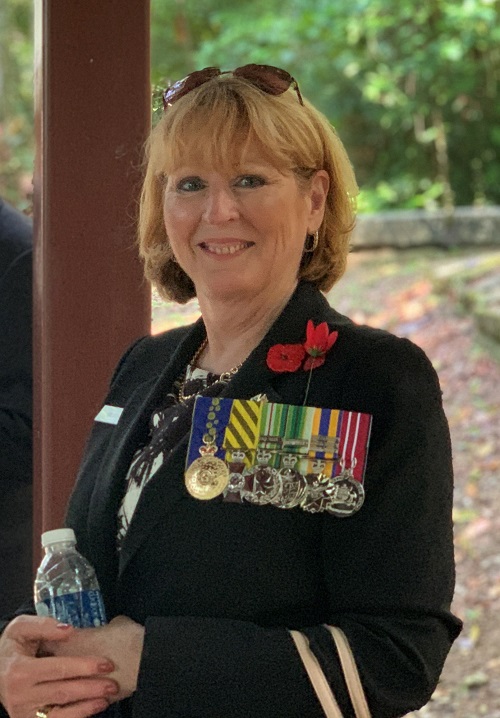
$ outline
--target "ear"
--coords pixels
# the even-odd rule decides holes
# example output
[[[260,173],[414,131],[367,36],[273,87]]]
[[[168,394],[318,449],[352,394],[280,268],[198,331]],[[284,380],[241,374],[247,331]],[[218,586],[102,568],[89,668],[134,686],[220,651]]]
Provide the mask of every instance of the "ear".
[[[308,233],[312,234],[319,229],[324,217],[327,194],[329,189],[330,179],[326,170],[318,170],[312,178],[309,190],[310,210],[308,228]]]

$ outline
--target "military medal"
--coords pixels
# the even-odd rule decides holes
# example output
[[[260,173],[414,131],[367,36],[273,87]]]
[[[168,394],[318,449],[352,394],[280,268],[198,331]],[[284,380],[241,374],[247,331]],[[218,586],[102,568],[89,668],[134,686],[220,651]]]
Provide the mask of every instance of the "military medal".
[[[229,482],[229,471],[225,462],[214,455],[217,449],[214,442],[209,435],[206,435],[208,439],[205,445],[200,448],[201,457],[197,459],[190,465],[185,474],[185,484],[188,491],[193,497],[202,500],[207,500],[212,499],[222,494]]]
[[[222,494],[229,482],[229,470],[225,462],[216,456],[217,449],[217,427],[219,422],[218,415],[220,408],[220,398],[213,397],[206,416],[205,423],[206,432],[202,438],[202,444],[199,448],[200,457],[195,460],[190,464],[185,473],[185,486],[190,495],[199,500],[210,500]]]
[[[350,516],[359,510],[364,502],[365,494],[364,489],[362,484],[354,478],[353,471],[353,466],[340,474],[331,484],[328,490],[328,499],[324,507],[327,512],[338,517],[343,517]]]
[[[210,457],[206,456],[197,460],[190,466],[185,475],[185,484],[190,495],[197,499],[204,500],[210,500],[222,494],[228,483],[229,477],[229,473],[226,465],[222,460],[212,456]]]
[[[199,500],[209,500],[221,496],[223,501],[290,509],[298,507],[308,513],[327,513],[337,517],[349,517],[362,507],[365,495],[363,481],[372,417],[368,414],[348,410],[286,405],[262,401],[198,396],[195,403],[191,433],[186,460],[185,484],[190,495]]]
[[[326,492],[331,484],[331,478],[324,473],[326,464],[325,460],[321,459],[316,459],[312,465],[312,472],[306,474],[305,478],[306,482],[306,489],[301,501],[301,508],[306,511],[312,513],[318,513],[324,511],[324,505]]]
[[[303,498],[307,489],[307,484],[305,478],[294,468],[299,457],[292,454],[285,454],[282,459],[283,467],[279,470],[278,475],[280,486],[280,492],[272,504],[278,507],[286,509],[298,506]]]
[[[363,506],[365,495],[363,484],[354,477],[354,470],[357,464],[356,453],[356,448],[360,435],[360,427],[361,415],[357,414],[355,425],[351,428],[351,414],[348,420],[340,463],[341,472],[333,481],[327,491],[328,499],[323,509],[336,517],[348,517],[357,512]],[[345,458],[348,448],[348,441],[352,441],[351,447],[351,458],[349,468],[345,468]]]
[[[249,477],[248,488],[243,494],[244,499],[251,503],[259,505],[265,505],[271,503],[279,493],[280,487],[277,470],[269,465],[272,455],[271,451],[264,449],[257,449],[257,464],[253,472]]]
[[[224,500],[236,502],[241,502],[242,494],[245,489],[246,475],[245,458],[245,452],[239,448],[230,452],[230,461],[228,462],[229,476],[229,481],[227,486],[224,491]]]

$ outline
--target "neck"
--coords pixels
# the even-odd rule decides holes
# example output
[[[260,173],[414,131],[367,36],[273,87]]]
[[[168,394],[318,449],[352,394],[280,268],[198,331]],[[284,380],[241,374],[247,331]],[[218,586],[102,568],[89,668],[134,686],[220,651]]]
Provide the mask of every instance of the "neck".
[[[271,301],[260,296],[237,298],[229,301],[225,299],[197,297],[207,332],[208,343],[197,362],[199,367],[218,374],[229,371],[243,362],[260,342],[284,308],[295,288],[295,283],[284,296],[276,297]]]

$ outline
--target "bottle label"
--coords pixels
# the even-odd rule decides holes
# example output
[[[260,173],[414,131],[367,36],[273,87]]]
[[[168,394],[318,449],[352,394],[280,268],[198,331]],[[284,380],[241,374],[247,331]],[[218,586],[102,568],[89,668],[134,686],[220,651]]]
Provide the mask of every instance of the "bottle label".
[[[101,626],[107,623],[103,601],[100,591],[96,590],[87,590],[49,598],[42,601],[36,604],[36,611],[39,616],[51,616],[61,622],[73,625],[78,628],[84,628]]]

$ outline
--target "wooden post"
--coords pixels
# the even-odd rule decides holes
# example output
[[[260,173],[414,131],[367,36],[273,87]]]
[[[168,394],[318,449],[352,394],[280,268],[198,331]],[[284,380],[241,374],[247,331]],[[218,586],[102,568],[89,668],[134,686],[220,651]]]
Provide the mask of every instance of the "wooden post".
[[[35,564],[40,554],[40,531],[61,527],[69,494],[72,490],[86,437],[106,392],[112,370],[122,352],[135,338],[150,332],[150,293],[142,277],[142,269],[135,247],[135,224],[140,181],[142,148],[150,126],[149,41],[149,0],[87,0],[78,3],[65,0],[35,0],[35,126],[37,141],[34,180],[34,430],[35,515],[34,520]]]

